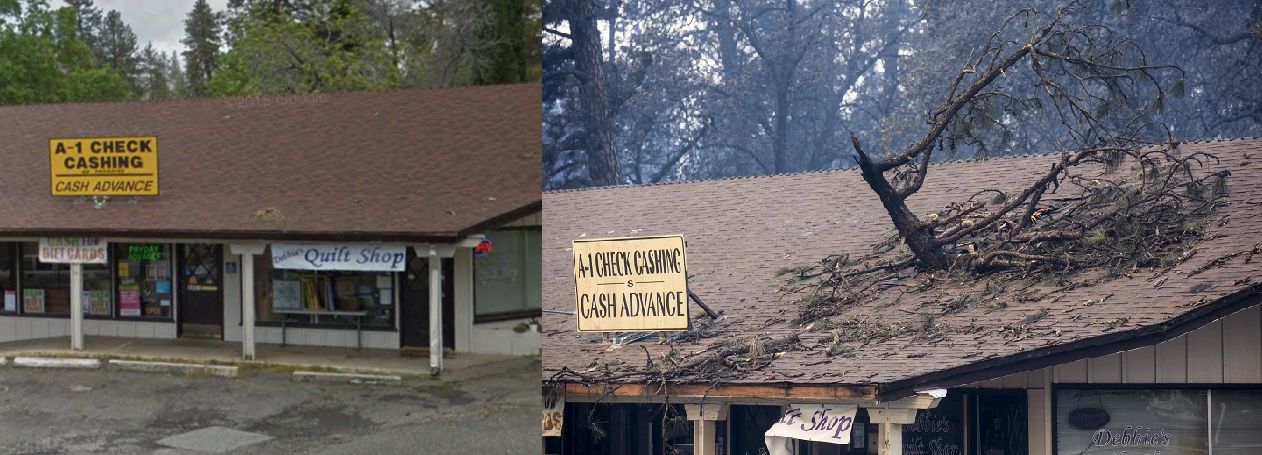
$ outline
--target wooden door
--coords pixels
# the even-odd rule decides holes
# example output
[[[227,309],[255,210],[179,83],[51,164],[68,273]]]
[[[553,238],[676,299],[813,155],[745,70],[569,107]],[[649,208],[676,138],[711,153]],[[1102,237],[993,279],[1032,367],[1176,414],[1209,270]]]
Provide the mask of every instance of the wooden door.
[[[429,344],[429,278],[428,259],[409,253],[408,267],[402,279],[401,312],[401,343],[403,348],[427,348]],[[452,276],[454,272],[454,264],[451,258],[442,259],[443,345],[447,348],[454,348],[454,281]]]
[[[179,304],[180,336],[185,337],[222,338],[223,310],[222,265],[223,253],[221,244],[180,244],[179,249],[179,271],[180,295]]]

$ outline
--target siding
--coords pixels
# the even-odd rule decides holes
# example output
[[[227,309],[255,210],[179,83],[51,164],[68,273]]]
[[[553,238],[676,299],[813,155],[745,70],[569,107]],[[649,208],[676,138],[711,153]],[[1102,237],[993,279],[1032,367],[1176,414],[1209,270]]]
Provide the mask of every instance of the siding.
[[[1030,372],[1017,374],[965,386],[969,388],[996,388],[1027,389],[1030,421],[1028,422],[1030,454],[1048,453],[1050,441],[1050,396],[1042,379],[1046,376],[1051,383],[1144,384],[1262,384],[1262,306],[1245,309],[1183,335],[1159,344],[1094,358],[1081,360]]]

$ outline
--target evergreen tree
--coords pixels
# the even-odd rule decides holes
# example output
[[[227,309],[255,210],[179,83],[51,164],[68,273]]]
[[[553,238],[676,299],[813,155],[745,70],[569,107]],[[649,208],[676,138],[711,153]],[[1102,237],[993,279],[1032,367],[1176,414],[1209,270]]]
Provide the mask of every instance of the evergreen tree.
[[[139,62],[143,72],[143,97],[151,100],[163,99],[171,97],[171,91],[168,74],[167,60],[165,55],[153,47],[151,43],[144,48],[140,54]]]
[[[137,59],[137,38],[131,27],[122,20],[121,15],[118,11],[112,10],[107,13],[99,29],[99,44],[100,50],[98,54],[102,62],[115,69],[124,79],[135,93],[140,94],[144,91],[139,82],[140,74]]]
[[[172,51],[167,57],[167,62],[166,66],[168,83],[170,87],[170,96],[176,98],[190,97],[187,78],[183,69],[183,66],[176,51]]]
[[[212,11],[206,0],[197,0],[185,21],[185,38],[180,41],[187,47],[183,53],[185,60],[185,76],[187,80],[189,96],[203,96],[208,93],[207,88],[208,83],[218,66],[220,49],[222,38],[222,28],[218,15]]]
[[[98,64],[89,46],[78,38],[77,11],[71,6],[50,10],[41,2],[27,3],[23,9],[15,0],[0,0],[0,104],[118,100],[130,98],[126,83],[118,72],[112,68]]]
[[[538,44],[540,37],[533,33],[528,15],[533,4],[538,3],[531,0],[485,0],[494,20],[481,31],[483,40],[497,45],[488,48],[490,65],[476,77],[478,83],[500,83],[525,81],[530,79],[531,53],[532,44]]]
[[[103,49],[99,42],[98,27],[102,24],[103,20],[102,12],[99,8],[95,7],[93,0],[66,0],[65,2],[75,13],[75,28],[77,38],[88,46],[95,54],[100,59],[105,60],[103,53],[100,53]]]

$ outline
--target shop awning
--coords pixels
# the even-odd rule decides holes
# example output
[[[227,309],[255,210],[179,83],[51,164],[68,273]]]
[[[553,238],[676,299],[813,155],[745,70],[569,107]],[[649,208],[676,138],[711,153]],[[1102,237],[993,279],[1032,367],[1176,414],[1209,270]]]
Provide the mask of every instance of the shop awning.
[[[850,444],[851,432],[854,426],[854,419],[858,409],[857,405],[811,404],[792,404],[786,411],[784,416],[765,433],[765,442],[772,455],[789,455],[793,453],[792,447],[795,440],[805,440],[836,444]]]

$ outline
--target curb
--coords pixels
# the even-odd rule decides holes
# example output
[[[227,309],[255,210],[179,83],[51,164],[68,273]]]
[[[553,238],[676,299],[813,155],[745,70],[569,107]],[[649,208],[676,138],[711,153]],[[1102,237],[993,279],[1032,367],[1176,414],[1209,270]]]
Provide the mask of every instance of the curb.
[[[394,375],[362,374],[356,373],[336,373],[312,371],[294,371],[291,378],[296,381],[315,382],[334,382],[358,384],[402,385],[402,376]]]
[[[111,359],[108,364],[112,367],[123,370],[147,372],[193,374],[207,375],[231,378],[237,378],[239,370],[237,366],[177,363]]]
[[[93,358],[68,358],[46,357],[16,357],[13,361],[13,366],[44,368],[72,368],[93,369],[100,368],[101,364],[100,360]]]

